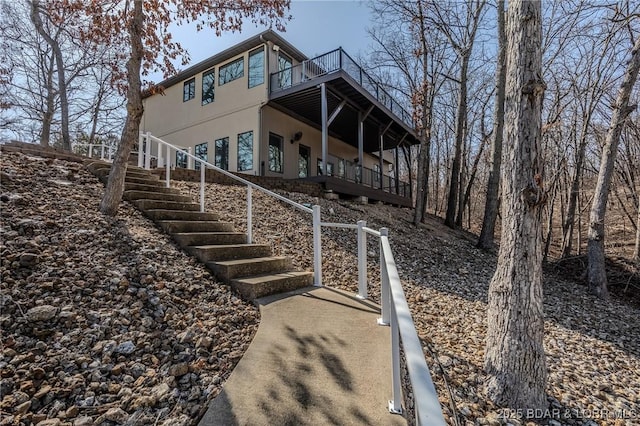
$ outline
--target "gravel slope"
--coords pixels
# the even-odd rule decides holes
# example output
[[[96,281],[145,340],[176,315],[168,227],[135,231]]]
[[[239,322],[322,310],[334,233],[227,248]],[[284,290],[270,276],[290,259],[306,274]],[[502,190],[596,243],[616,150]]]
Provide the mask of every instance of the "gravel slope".
[[[217,283],[205,268],[179,250],[131,205],[123,204],[117,219],[104,218],[96,209],[104,187],[78,163],[27,157],[21,154],[2,153],[0,241],[1,264],[0,305],[0,424],[90,425],[94,424],[187,425],[198,419],[208,400],[219,392],[223,383],[248,346],[257,328],[259,316],[256,308],[236,297],[227,286]]]

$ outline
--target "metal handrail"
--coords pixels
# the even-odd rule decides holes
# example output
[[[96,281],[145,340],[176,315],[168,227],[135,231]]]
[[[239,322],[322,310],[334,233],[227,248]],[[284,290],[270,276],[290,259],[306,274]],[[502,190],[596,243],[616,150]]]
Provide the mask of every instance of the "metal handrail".
[[[200,208],[204,212],[204,197],[205,171],[207,167],[247,186],[247,239],[251,244],[252,208],[252,189],[256,189],[303,211],[312,213],[314,257],[314,286],[322,286],[321,242],[321,226],[357,230],[358,284],[358,298],[367,299],[367,264],[366,235],[370,234],[380,239],[381,315],[378,324],[391,326],[392,375],[392,398],[389,402],[389,412],[394,413],[401,413],[400,342],[401,337],[411,385],[413,389],[416,424],[423,426],[436,426],[445,425],[444,419],[434,386],[404,293],[388,238],[388,231],[385,227],[378,230],[367,227],[365,220],[358,221],[356,225],[343,223],[321,222],[320,205],[314,205],[310,208],[295,202],[247,180],[233,174],[189,153],[184,153],[201,165]],[[145,167],[150,169],[151,141],[158,143],[158,151],[161,144],[166,146],[167,159],[170,158],[170,149],[179,150],[181,149],[148,133],[140,134],[140,146],[144,147]],[[166,161],[166,186],[170,185],[170,162]],[[146,137],[147,144],[142,143]]]
[[[341,47],[270,74],[270,91],[275,92],[289,88],[313,79],[342,69],[357,83],[407,125],[414,129],[415,125],[412,115],[407,112],[382,85],[373,78],[349,55]],[[284,80],[286,84],[275,84]]]

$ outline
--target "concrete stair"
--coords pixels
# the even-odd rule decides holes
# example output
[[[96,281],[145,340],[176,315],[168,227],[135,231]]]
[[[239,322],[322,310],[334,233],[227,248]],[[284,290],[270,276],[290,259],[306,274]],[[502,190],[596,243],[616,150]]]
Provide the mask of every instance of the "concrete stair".
[[[232,223],[221,221],[218,213],[200,212],[199,204],[192,202],[191,197],[182,195],[178,189],[166,187],[164,181],[159,180],[159,176],[134,166],[129,166],[126,174],[125,183],[124,199],[129,201],[174,239],[180,247],[203,263],[221,280],[229,284],[245,299],[252,300],[269,295],[290,291],[312,285],[314,275],[310,272],[293,271],[289,258],[272,256],[270,246],[261,244],[247,244],[247,236],[243,233],[235,232]],[[106,183],[110,170],[110,164],[98,161],[86,165],[88,169]]]

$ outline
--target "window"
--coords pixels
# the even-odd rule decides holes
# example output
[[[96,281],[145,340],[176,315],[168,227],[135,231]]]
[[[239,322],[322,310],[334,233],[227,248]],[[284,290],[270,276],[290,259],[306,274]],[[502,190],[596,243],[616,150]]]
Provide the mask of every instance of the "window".
[[[212,69],[202,74],[202,105],[208,104],[214,101],[214,89],[215,71],[216,70]]]
[[[215,142],[215,166],[216,166],[224,170],[228,170],[229,152],[229,137],[218,139]]]
[[[334,164],[330,162],[327,162],[327,175],[332,177],[334,168]],[[317,175],[319,176],[323,175],[322,166],[322,159],[318,158],[317,163],[317,167],[318,171]]]
[[[234,61],[219,68],[219,85],[221,86],[236,79],[243,77],[244,73],[244,59],[243,57]]]
[[[245,171],[253,169],[253,131],[238,134],[238,146],[237,171]]]
[[[310,148],[303,145],[299,145],[299,155],[298,159],[299,171],[299,178],[304,178],[309,176],[310,172]]]
[[[378,164],[374,164],[373,174],[373,178],[374,182],[379,182],[380,180],[380,165]]]
[[[283,137],[269,132],[269,145],[268,149],[269,163],[269,171],[280,173],[284,172],[283,171]]]
[[[183,102],[185,102],[195,98],[195,78],[193,78],[183,83]]]
[[[252,88],[256,86],[260,85],[264,83],[264,50],[261,46],[260,48],[253,51],[249,53],[248,72],[248,88]]]
[[[338,176],[342,178],[345,178],[346,170],[345,164],[345,160],[343,159],[339,159],[338,162]]]
[[[195,157],[202,159],[202,160],[206,161],[208,160],[207,155],[208,148],[208,144],[209,143],[205,142],[195,146]],[[196,170],[200,170],[201,164],[200,162],[196,161],[194,161],[194,165]]]
[[[176,151],[176,167],[179,168],[187,168],[188,164],[188,158],[186,153],[182,150],[180,151]]]
[[[279,88],[283,88],[290,87],[292,83],[292,59],[283,53],[279,53],[278,58],[278,78]]]

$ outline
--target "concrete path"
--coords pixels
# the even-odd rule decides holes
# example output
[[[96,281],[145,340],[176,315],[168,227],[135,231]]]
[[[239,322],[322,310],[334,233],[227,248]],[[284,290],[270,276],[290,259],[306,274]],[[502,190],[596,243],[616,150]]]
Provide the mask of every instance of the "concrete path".
[[[389,328],[376,325],[376,320],[380,315],[379,307],[371,302],[356,299],[353,295],[330,288],[307,288],[300,291],[258,299],[261,313],[261,322],[254,340],[224,386],[223,391],[210,405],[199,426],[238,425],[407,425],[404,417],[387,412],[391,392],[390,336]]]

